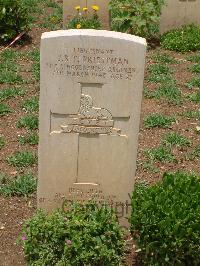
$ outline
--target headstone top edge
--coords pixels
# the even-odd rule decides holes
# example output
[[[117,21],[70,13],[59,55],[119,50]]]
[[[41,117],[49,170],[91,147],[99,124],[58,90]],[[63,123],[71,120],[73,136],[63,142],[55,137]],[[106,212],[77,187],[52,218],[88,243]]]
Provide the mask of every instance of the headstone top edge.
[[[41,37],[41,40],[53,38],[63,37],[82,36],[101,37],[109,37],[115,39],[122,39],[128,41],[132,41],[132,42],[141,44],[146,46],[147,45],[146,40],[145,38],[139,37],[137,36],[124,33],[112,31],[103,30],[81,29],[75,30],[77,29],[72,29],[70,30],[62,30],[47,32],[43,33]]]

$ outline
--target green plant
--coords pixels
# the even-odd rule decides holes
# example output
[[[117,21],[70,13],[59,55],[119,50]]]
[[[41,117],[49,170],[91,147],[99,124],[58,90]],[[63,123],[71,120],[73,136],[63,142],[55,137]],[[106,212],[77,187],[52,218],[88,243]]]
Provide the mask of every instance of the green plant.
[[[197,145],[193,150],[187,157],[186,155],[187,159],[192,160],[194,160],[196,158],[200,158],[200,145]]]
[[[25,100],[22,104],[23,109],[24,109],[29,112],[38,112],[39,110],[39,100],[37,96],[33,96],[32,98]]]
[[[156,61],[156,63],[172,64],[176,64],[179,62],[171,56],[165,53],[163,54],[156,54],[151,57],[152,59]]]
[[[163,140],[162,143],[166,145],[181,147],[186,147],[191,145],[191,143],[188,139],[188,138],[175,132],[171,132],[173,133],[169,133],[165,135]]]
[[[97,13],[98,9],[99,10],[98,6],[93,6],[93,14],[92,16],[88,14],[88,7],[84,7],[83,9],[83,13],[80,12],[80,6],[76,6],[78,7],[74,7],[77,9],[77,15],[70,21],[69,22],[66,27],[68,28],[66,29],[81,29],[79,28],[86,29],[100,29],[101,27],[101,22]]]
[[[30,28],[30,24],[31,20],[27,6],[24,5],[24,1],[20,0],[0,0],[0,30],[1,34],[0,39],[6,41],[11,39],[21,32],[25,30],[26,31]]]
[[[39,141],[39,137],[37,133],[33,132],[33,133],[28,134],[25,136],[20,136],[19,139],[19,143],[22,144],[22,145],[27,143],[31,145],[37,145]]]
[[[182,114],[184,116],[188,118],[190,118],[195,119],[200,121],[200,110],[196,110],[198,111],[187,111]]]
[[[149,65],[148,70],[151,74],[155,75],[159,75],[163,74],[165,75],[172,74],[173,72],[171,68],[167,65],[166,64],[156,63],[158,64],[153,64]]]
[[[146,265],[158,266],[161,265],[200,265],[200,222],[200,178],[194,175],[181,172],[176,173],[165,173],[162,181],[152,186],[148,186],[144,184],[137,184],[134,190],[132,200],[131,231],[134,238],[140,251],[141,258]]]
[[[200,27],[199,27],[192,25],[189,25],[185,26],[181,27],[183,28],[173,30],[166,33],[162,35],[161,40],[161,46],[166,49],[175,51],[180,52],[199,51],[200,49]]]
[[[200,76],[196,76],[198,77],[193,77],[191,81],[190,82],[186,84],[189,89],[190,87],[190,89],[194,87],[196,87],[200,88]]]
[[[189,66],[189,70],[193,73],[195,73],[199,74],[200,72],[200,64],[196,64]],[[200,77],[199,78],[200,80]]]
[[[12,112],[12,109],[7,105],[3,103],[0,103],[0,116],[3,116],[7,114]]]
[[[189,95],[188,98],[192,101],[196,103],[200,103],[200,91],[196,92],[195,92]]]
[[[181,90],[177,88],[175,84],[170,82],[165,84],[160,85],[158,89],[154,92],[153,97],[157,98],[158,99],[163,98],[167,100],[169,104],[180,104],[182,100]]]
[[[26,128],[31,130],[36,129],[38,129],[38,123],[39,125],[38,117],[35,115],[27,115],[23,117],[17,122],[17,127],[20,128]]]
[[[144,152],[147,157],[149,160],[155,162],[153,161],[166,162],[171,162],[175,160],[174,155],[172,153],[170,148],[168,147],[160,146],[158,147],[149,149]]]
[[[25,90],[21,88],[9,87],[11,88],[2,89],[0,92],[0,101],[8,99],[14,97],[20,96],[24,96],[25,94]]]
[[[54,265],[65,265],[74,266],[91,265],[95,266],[103,265],[112,266],[121,265],[121,259],[123,252],[124,243],[123,242],[123,233],[112,210],[108,206],[99,207],[94,203],[91,202],[84,204],[75,203],[68,206],[67,211],[61,210],[54,211],[52,214],[47,215],[41,209],[30,219],[24,224],[21,240],[29,265],[47,266]]]
[[[161,8],[164,2],[163,0],[156,0],[148,1],[140,0],[142,1],[124,0],[110,0],[111,18],[111,26],[113,30],[123,32],[149,38],[157,36],[159,31],[159,23]]]
[[[172,123],[176,121],[174,117],[165,116],[160,114],[154,114],[147,116],[144,120],[144,124],[145,128],[152,128],[156,127],[165,128],[171,126]]]
[[[40,22],[40,26],[46,28],[50,30],[59,30],[61,28],[62,22],[62,8],[60,6],[56,5],[54,8],[54,9],[51,15],[45,16],[44,20],[41,24]]]
[[[155,73],[148,75],[147,80],[147,81],[155,83],[159,83],[163,84],[174,83],[174,84],[176,83],[171,74],[153,74]]]
[[[19,68],[15,61],[18,55],[18,53],[15,54],[14,52],[10,50],[6,50],[6,51],[1,52],[0,57],[0,84],[2,83],[10,84],[19,83],[23,82],[23,81],[22,77],[18,74]]]
[[[0,194],[4,195],[5,196],[27,196],[31,194],[36,191],[36,180],[31,173],[24,175],[20,175],[16,177],[13,179],[4,178],[0,184]]]
[[[27,151],[23,151],[21,152],[17,152],[10,156],[6,158],[7,162],[11,165],[17,167],[24,167],[31,166],[37,163],[37,156],[31,152]]]
[[[187,57],[186,59],[189,61],[196,63],[200,63],[200,54],[196,54],[188,56]]]
[[[5,145],[5,140],[3,136],[0,136],[0,151]]]

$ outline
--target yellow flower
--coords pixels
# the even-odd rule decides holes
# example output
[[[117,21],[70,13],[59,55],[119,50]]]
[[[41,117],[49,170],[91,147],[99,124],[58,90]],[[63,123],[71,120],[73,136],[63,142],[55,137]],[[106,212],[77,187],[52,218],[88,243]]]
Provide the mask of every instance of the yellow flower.
[[[88,11],[88,9],[89,8],[85,7],[84,6],[83,11],[87,12],[85,11]]]
[[[99,6],[95,5],[93,5],[92,8],[94,11],[98,11],[99,10]]]
[[[80,10],[80,6],[76,6],[75,8],[78,12]]]
[[[81,24],[80,23],[76,25],[76,28],[79,29],[81,28]]]

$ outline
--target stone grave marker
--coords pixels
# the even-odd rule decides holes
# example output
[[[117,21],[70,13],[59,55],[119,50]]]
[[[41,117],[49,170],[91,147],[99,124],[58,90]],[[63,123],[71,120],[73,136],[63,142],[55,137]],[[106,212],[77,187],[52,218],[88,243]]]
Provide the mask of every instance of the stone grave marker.
[[[166,2],[162,9],[161,14],[160,26],[160,30],[161,34],[165,32],[173,29],[178,28],[184,25],[194,24],[196,25],[200,25],[200,0],[166,0]]]
[[[64,28],[68,21],[72,19],[77,13],[77,12],[75,9],[76,6],[80,6],[81,8],[80,12],[83,13],[82,7],[88,7],[88,14],[90,14],[90,15],[94,12],[91,7],[94,5],[96,5],[99,7],[99,11],[97,12],[102,24],[102,27],[105,29],[109,29],[110,20],[109,15],[109,6],[108,8],[109,1],[107,0],[63,0],[63,18]]]
[[[75,200],[86,201],[91,199],[103,204],[104,202],[108,203],[117,213],[123,225],[126,221],[125,217],[130,214],[130,198],[134,185],[134,180],[136,165],[139,125],[144,73],[146,45],[145,39],[121,33],[106,31],[84,30],[67,30],[43,33],[41,43],[41,79],[40,102],[40,124],[38,201],[38,206],[47,210],[62,206],[64,200],[69,202]]]

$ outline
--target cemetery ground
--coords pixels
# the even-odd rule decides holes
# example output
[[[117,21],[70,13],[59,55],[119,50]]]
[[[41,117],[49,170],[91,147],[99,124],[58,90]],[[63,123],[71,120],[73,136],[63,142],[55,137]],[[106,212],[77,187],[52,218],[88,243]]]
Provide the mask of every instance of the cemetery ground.
[[[29,34],[30,38],[25,38],[21,43],[0,53],[0,149],[1,153],[0,164],[0,182],[7,185],[1,190],[0,201],[1,210],[0,215],[0,265],[26,265],[21,247],[16,243],[23,221],[32,215],[36,208],[36,191],[37,163],[39,91],[39,49],[41,33],[47,31],[61,28],[62,19],[59,5],[53,5],[43,6],[43,15],[36,22]],[[164,172],[177,171],[194,172],[200,175],[200,147],[199,143],[200,131],[200,53],[186,53],[182,54],[164,50],[158,46],[154,48],[149,48],[147,56],[140,128],[136,178],[136,182],[146,181],[150,183],[154,183],[160,180]],[[127,265],[132,265],[135,256],[128,253]],[[130,252],[134,254],[134,246]]]

